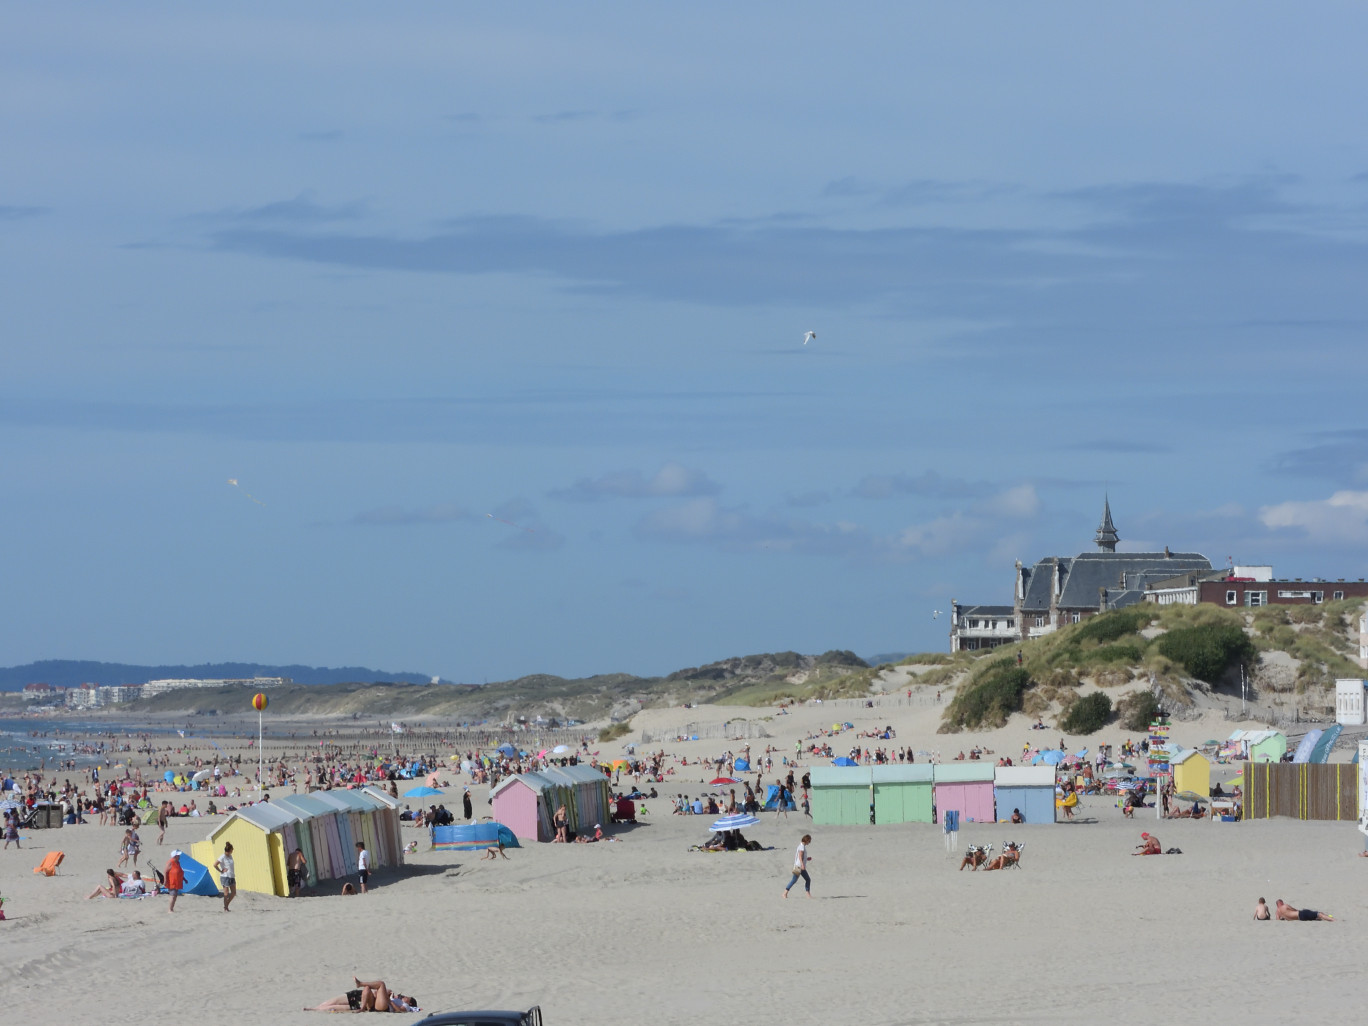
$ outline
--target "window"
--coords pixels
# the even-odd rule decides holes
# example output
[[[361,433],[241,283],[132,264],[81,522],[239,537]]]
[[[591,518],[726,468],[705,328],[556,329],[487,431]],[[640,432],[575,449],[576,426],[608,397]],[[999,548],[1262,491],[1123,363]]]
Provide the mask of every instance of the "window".
[[[1043,627],[1045,624],[1045,617],[1041,615],[1037,615],[1035,618],[1035,627]]]
[[[1323,603],[1324,599],[1324,591],[1316,591],[1312,593],[1312,599],[1314,603],[1319,604]]]
[[[1006,622],[1007,629],[1014,629],[1016,625],[1015,619],[1008,619]]]
[[[1238,593],[1234,590],[1228,590],[1226,593],[1226,603],[1229,605],[1233,605],[1237,604],[1238,598]]]
[[[1346,594],[1342,591],[1337,590],[1333,592],[1333,599],[1337,601],[1343,599]]]
[[[1259,607],[1267,605],[1267,591],[1251,591],[1245,591],[1245,607]]]
[[[1071,614],[1071,618],[1070,622],[1075,624],[1080,622],[1081,618],[1081,613],[1075,612]]]

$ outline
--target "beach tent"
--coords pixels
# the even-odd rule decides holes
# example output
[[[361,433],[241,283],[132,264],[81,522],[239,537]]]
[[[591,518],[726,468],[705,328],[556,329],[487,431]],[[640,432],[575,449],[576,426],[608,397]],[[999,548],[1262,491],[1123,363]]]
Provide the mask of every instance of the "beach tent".
[[[1194,749],[1172,750],[1169,761],[1173,777],[1175,791],[1187,791],[1206,797],[1210,795],[1210,761],[1198,750]]]
[[[520,846],[516,836],[506,825],[492,821],[478,823],[433,827],[430,831],[433,850],[452,850],[459,851],[482,850],[495,847],[501,842],[507,847],[516,848]]]
[[[959,810],[961,820],[967,822],[992,822],[996,820],[993,788],[995,766],[975,760],[934,765],[934,789],[936,810],[940,817],[948,810]]]
[[[859,765],[855,760],[849,757],[838,757],[832,760],[833,766],[842,767],[851,767]]]
[[[898,765],[877,765],[870,767],[876,823],[883,824],[914,822],[932,823],[933,819],[933,766],[928,763]]]
[[[783,789],[778,785],[767,785],[767,793],[762,808],[767,811],[778,811],[780,804],[780,796]],[[790,811],[796,810],[797,807],[794,800],[791,792],[785,807]]]
[[[300,817],[275,802],[263,802],[237,809],[210,832],[206,840],[192,844],[189,855],[200,867],[209,866],[221,856],[224,844],[230,841],[233,845],[237,885],[240,890],[284,896],[287,892],[285,866],[287,847],[287,827],[292,838]]]
[[[1046,824],[1055,822],[1055,793],[1056,773],[1052,766],[1003,766],[994,768],[994,787],[997,816],[1003,820],[1009,820],[1013,809],[1019,810],[1027,824]]]
[[[222,896],[216,884],[214,877],[208,867],[182,851],[179,861],[185,877],[182,893],[215,897]]]
[[[850,824],[868,824],[871,818],[872,796],[872,776],[869,768],[856,766],[846,767],[813,767],[810,771],[810,800],[813,823],[821,825]]]
[[[733,765],[736,772],[745,772],[751,770],[750,762],[744,758],[736,758]]]

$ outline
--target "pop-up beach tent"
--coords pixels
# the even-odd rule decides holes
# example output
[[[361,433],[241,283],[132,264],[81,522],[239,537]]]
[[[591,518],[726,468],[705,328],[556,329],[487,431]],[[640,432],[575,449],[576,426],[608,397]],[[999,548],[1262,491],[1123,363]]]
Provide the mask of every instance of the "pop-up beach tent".
[[[498,822],[488,821],[474,824],[463,824],[433,827],[430,831],[433,850],[453,850],[458,851],[481,850],[496,847],[501,841],[505,847],[520,848],[516,835],[506,826]]]
[[[185,878],[182,893],[215,897],[222,896],[208,867],[182,851],[179,860]]]
[[[1027,824],[1043,824],[1055,822],[1055,794],[1056,772],[1053,766],[1003,766],[994,768],[994,786],[997,815],[1000,820],[1009,820],[1013,809],[1019,810]]]
[[[946,810],[958,810],[962,822],[992,822],[996,821],[994,795],[994,765],[976,761],[957,762],[934,765],[935,804],[938,816],[943,817]]]
[[[928,763],[898,765],[876,765],[870,768],[876,824],[915,822],[931,823],[933,818],[933,766]]]
[[[777,811],[780,807],[780,797],[783,789],[778,785],[767,785],[767,794],[762,807],[766,811]],[[792,793],[790,793],[785,807],[791,811],[795,811],[797,807],[794,801]]]
[[[868,824],[871,817],[872,797],[872,776],[869,767],[843,766],[819,767],[810,769],[810,800],[813,823],[821,825],[854,824]]]

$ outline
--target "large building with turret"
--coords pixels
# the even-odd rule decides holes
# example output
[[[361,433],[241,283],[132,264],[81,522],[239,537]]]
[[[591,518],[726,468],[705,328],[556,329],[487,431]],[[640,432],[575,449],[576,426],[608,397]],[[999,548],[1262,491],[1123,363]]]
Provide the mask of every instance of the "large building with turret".
[[[1011,605],[963,605],[951,599],[950,651],[985,649],[1022,642],[1099,613],[1144,601],[1147,585],[1170,580],[1187,572],[1208,573],[1213,569],[1208,559],[1199,553],[1170,551],[1167,547],[1161,552],[1116,552],[1120,539],[1109,508],[1109,500],[1104,500],[1104,511],[1094,539],[1096,550],[1070,557],[1050,556],[1029,567],[1017,560]]]

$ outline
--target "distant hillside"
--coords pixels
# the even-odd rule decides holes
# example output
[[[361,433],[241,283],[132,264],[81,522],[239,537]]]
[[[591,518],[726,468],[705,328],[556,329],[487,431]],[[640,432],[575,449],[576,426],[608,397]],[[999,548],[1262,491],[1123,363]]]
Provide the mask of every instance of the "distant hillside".
[[[47,660],[0,669],[0,691],[20,690],[27,684],[40,682],[55,686],[78,686],[88,682],[103,685],[138,684],[157,679],[236,679],[258,677],[289,677],[299,684],[314,685],[350,682],[427,683],[432,675],[412,672],[392,673],[360,667],[327,668],[298,665],[281,666],[251,663],[230,663],[150,666],[75,660]]]
[[[626,718],[643,707],[709,702],[738,705],[766,704],[785,698],[831,697],[867,694],[874,673],[863,660],[849,651],[832,651],[816,656],[784,651],[727,659],[655,678],[610,673],[572,680],[544,673],[486,685],[428,684],[422,674],[399,680],[367,670],[309,671],[334,677],[306,686],[300,673],[310,668],[223,664],[211,667],[161,667],[151,676],[216,678],[230,676],[281,675],[294,677],[299,683],[270,691],[270,709],[281,716],[350,716],[383,718],[483,720],[541,716],[586,721]],[[248,710],[248,687],[176,690],[118,707],[118,715],[137,713],[176,715],[240,714]],[[77,681],[122,682],[85,674]],[[129,683],[149,679],[148,668],[129,668],[144,672]],[[71,666],[107,667],[112,664],[86,663]],[[51,675],[36,678],[60,683]]]

